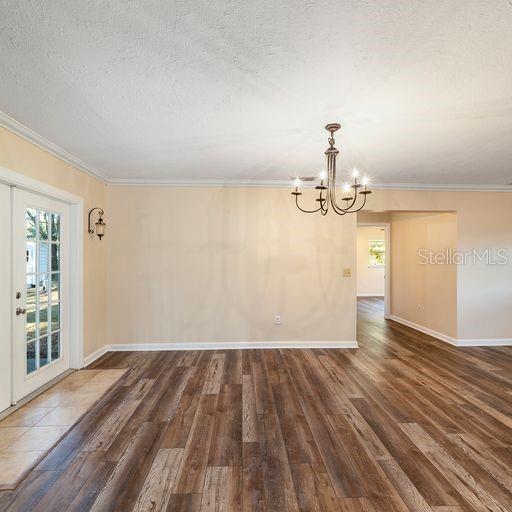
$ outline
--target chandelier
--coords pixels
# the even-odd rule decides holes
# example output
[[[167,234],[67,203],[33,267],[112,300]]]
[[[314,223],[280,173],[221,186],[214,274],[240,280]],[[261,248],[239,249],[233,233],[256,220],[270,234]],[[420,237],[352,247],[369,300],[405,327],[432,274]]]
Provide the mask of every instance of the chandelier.
[[[358,170],[354,169],[352,173],[353,184],[345,183],[341,191],[341,198],[336,191],[336,158],[339,152],[335,145],[334,133],[342,126],[337,123],[330,123],[324,128],[331,133],[328,139],[329,145],[325,152],[326,158],[326,170],[322,170],[319,175],[320,184],[315,187],[318,192],[318,196],[316,199],[318,206],[314,209],[309,210],[300,206],[299,201],[299,197],[304,194],[299,190],[303,181],[312,181],[312,179],[300,178],[296,178],[294,182],[295,189],[291,194],[295,196],[296,205],[299,210],[306,213],[312,213],[321,212],[322,215],[326,215],[331,207],[334,212],[339,215],[343,215],[360,211],[366,204],[367,195],[371,193],[368,187],[369,182],[366,176],[360,177]]]

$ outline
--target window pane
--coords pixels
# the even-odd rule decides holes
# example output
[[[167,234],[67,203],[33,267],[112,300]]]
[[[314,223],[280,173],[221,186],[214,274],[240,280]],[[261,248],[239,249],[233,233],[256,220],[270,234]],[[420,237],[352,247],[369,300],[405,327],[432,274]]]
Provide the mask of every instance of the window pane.
[[[369,262],[370,266],[383,266],[385,261],[385,244],[384,240],[370,240],[369,243]]]
[[[42,240],[48,240],[48,218],[49,214],[48,213],[43,211],[39,211],[39,239]]]
[[[41,336],[47,333],[48,327],[48,306],[46,305],[39,308],[39,335]]]
[[[51,302],[58,302],[60,299],[60,274],[58,273],[52,273],[51,276]]]
[[[31,306],[33,307],[27,309],[26,318],[26,337],[27,341],[35,339],[36,335],[36,313],[35,306]]]
[[[36,290],[37,290],[36,286],[37,278],[35,274],[31,274],[26,276],[26,300],[27,308],[30,308],[31,306],[35,306],[36,302]]]
[[[49,337],[45,336],[39,339],[39,367],[43,367],[44,366],[49,362],[48,359],[48,338]]]
[[[51,267],[52,265],[52,271],[59,271],[60,269],[60,245],[58,244],[52,243],[52,262]]]
[[[39,277],[39,284],[38,288],[39,298],[39,304],[43,304],[48,302],[49,282],[49,275],[43,275]]]
[[[35,242],[26,242],[26,273],[36,273],[36,246]]]
[[[53,304],[51,307],[51,330],[52,332],[56,331],[60,329],[60,304]]]
[[[36,238],[36,210],[32,209],[26,209],[25,215],[26,221],[26,239],[33,240]]]
[[[39,267],[38,271],[40,274],[44,274],[49,272],[49,261],[48,263],[49,255],[49,248],[48,243],[40,243],[39,246]]]
[[[35,341],[34,341],[27,344],[27,350],[26,354],[27,360],[27,374],[29,374],[36,370],[35,348]]]
[[[53,333],[51,336],[51,356],[52,362],[60,357],[60,334],[58,331],[57,333]]]
[[[51,217],[51,240],[54,241],[60,241],[60,215],[56,214],[52,214]]]

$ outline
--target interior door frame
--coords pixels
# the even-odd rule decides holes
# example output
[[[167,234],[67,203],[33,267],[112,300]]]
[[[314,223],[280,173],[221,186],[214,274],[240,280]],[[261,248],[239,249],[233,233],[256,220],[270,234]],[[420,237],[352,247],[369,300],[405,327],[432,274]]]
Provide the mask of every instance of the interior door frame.
[[[391,313],[390,309],[391,297],[391,222],[358,222],[357,227],[361,226],[364,227],[380,227],[384,228],[385,234],[385,282],[384,305],[384,319],[390,319]]]
[[[83,368],[84,353],[83,340],[83,268],[84,210],[83,198],[6,168],[0,165],[0,183],[23,190],[46,196],[67,203],[70,208],[70,220],[69,224],[70,238],[69,270],[70,278],[69,304],[70,368]],[[15,307],[12,284],[10,283],[11,308]],[[10,356],[12,365],[12,325],[10,328],[11,352]],[[9,250],[12,250],[12,231],[9,243]]]

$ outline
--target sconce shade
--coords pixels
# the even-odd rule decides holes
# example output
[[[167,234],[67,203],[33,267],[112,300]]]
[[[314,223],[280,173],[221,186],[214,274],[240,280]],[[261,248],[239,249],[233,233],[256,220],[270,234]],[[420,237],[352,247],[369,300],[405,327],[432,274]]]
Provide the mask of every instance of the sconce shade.
[[[104,237],[106,225],[101,216],[95,224],[95,231],[97,235],[100,239],[100,241],[103,235]]]

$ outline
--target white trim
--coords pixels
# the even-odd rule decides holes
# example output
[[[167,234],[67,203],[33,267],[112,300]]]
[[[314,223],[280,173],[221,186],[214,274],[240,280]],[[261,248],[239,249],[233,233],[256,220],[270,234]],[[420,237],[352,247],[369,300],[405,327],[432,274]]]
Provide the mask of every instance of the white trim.
[[[512,185],[488,184],[428,184],[406,183],[371,183],[371,189],[378,190],[416,190],[456,192],[464,191],[471,192],[512,192]]]
[[[83,325],[83,306],[84,284],[83,277],[84,267],[83,256],[84,258],[83,243],[84,237],[83,216],[83,200],[80,200],[76,203],[70,204],[70,256],[69,275],[70,301],[69,305],[70,317],[70,325],[69,329],[70,341],[70,368],[77,369],[83,367],[84,347],[83,336],[84,332]]]
[[[181,187],[231,187],[242,188],[246,187],[251,188],[293,188],[293,179],[283,180],[255,180],[233,179],[164,179],[125,179],[111,178],[108,182],[109,185],[126,186],[158,186]],[[313,182],[305,182],[300,188],[314,188],[317,184]]]
[[[359,293],[358,292],[357,297],[365,297],[372,298],[370,297],[384,298],[384,295],[380,293]]]
[[[32,192],[35,192],[41,194],[60,200],[69,204],[78,203],[83,203],[83,198],[47,184],[38,180],[29,177],[4,167],[0,166],[0,182]]]
[[[105,345],[82,359],[82,363],[81,367],[85,367],[91,364],[102,356],[110,350],[111,350],[109,345]]]
[[[111,178],[107,180],[108,185],[127,186],[158,186],[181,187],[215,187],[282,188],[293,188],[293,180],[253,180],[231,179],[173,179],[169,178],[153,179],[136,178],[132,179],[116,178]],[[476,192],[512,192],[512,186],[508,185],[491,185],[487,184],[483,185],[473,184],[425,184],[403,183],[371,183],[371,190],[411,190],[440,191],[455,192],[459,191]],[[316,182],[302,182],[301,188],[309,189],[316,186]]]
[[[452,345],[457,346],[457,339],[444,334],[426,327],[394,315],[390,315],[390,319],[394,321],[429,335]]]
[[[150,343],[130,344],[114,344],[108,345],[110,351],[147,351],[170,350],[197,350],[252,349],[269,349],[292,348],[358,348],[358,341],[236,341],[234,342],[194,342],[190,343],[186,342]]]
[[[512,346],[512,338],[500,338],[496,339],[457,339],[457,345],[461,347],[477,347],[508,346]]]
[[[459,339],[451,337],[428,328],[393,315],[391,315],[390,319],[407,326],[453,345],[459,347],[481,347],[504,346],[512,346],[512,338],[484,339]]]
[[[65,162],[105,183],[108,181],[107,175],[76,157],[40,135],[21,123],[9,116],[0,110],[0,126],[28,141],[35,145],[59,158]]]
[[[127,344],[112,344],[106,345],[97,350],[83,359],[83,366],[89,365],[107,352],[132,351],[184,351],[240,349],[308,349],[317,349],[321,348],[336,349],[354,349],[358,348],[358,341],[252,341],[245,342],[190,342],[143,343]]]

